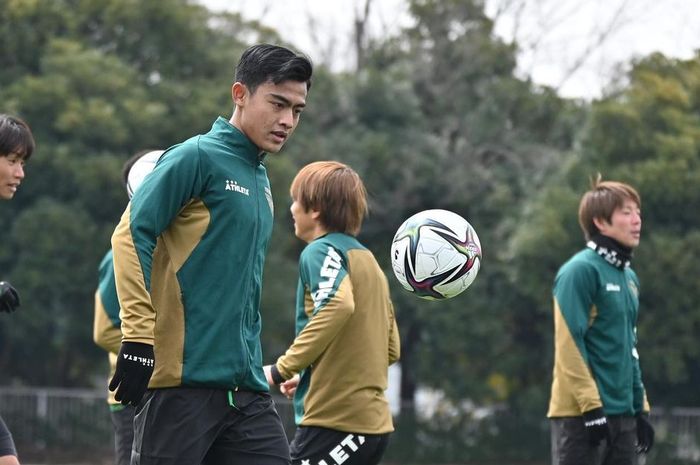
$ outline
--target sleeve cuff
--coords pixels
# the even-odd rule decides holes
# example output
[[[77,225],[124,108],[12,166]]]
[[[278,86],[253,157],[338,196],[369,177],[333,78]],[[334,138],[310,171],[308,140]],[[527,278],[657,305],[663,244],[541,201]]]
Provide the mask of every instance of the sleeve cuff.
[[[273,381],[275,385],[279,385],[285,381],[285,379],[280,373],[275,363],[274,365],[271,365],[271,376]]]

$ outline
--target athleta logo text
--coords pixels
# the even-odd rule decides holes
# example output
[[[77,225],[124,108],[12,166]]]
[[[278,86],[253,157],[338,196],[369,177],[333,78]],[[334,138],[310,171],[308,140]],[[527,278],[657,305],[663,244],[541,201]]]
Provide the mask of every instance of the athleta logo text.
[[[143,366],[148,367],[154,367],[154,360],[155,359],[138,356],[136,356],[124,353],[123,356],[124,359],[127,360],[142,364]]]
[[[601,418],[596,418],[585,422],[585,426],[589,427],[593,426],[597,426],[606,425],[607,423],[606,418],[604,417],[599,417]]]
[[[241,186],[235,181],[231,180],[226,180],[226,185],[225,190],[237,192],[243,194],[247,196],[249,196],[249,189]]]
[[[340,465],[349,459],[352,454],[358,451],[360,447],[365,443],[365,436],[354,436],[353,434],[349,434],[337,445],[329,453],[329,461],[323,459],[313,464],[309,459],[302,459],[302,465]]]
[[[324,281],[319,282],[319,288],[313,297],[315,307],[318,308],[323,301],[328,298],[334,287],[335,282],[341,268],[341,257],[333,248],[329,246],[327,255],[324,260],[320,273],[320,277],[328,279]]]

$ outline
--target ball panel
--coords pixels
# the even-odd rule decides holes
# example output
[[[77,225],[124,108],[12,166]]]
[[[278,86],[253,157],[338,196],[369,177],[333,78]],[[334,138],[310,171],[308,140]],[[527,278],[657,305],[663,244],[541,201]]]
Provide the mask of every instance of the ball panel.
[[[401,285],[407,290],[411,291],[412,289],[407,280],[404,266],[406,258],[406,256],[410,246],[410,238],[406,237],[392,243],[392,248],[391,252],[392,260],[391,260],[394,273]]]
[[[436,291],[446,296],[446,298],[450,298],[459,294],[468,288],[474,281],[478,273],[480,266],[480,261],[478,258],[465,274],[456,273],[453,277],[444,282],[435,286]]]

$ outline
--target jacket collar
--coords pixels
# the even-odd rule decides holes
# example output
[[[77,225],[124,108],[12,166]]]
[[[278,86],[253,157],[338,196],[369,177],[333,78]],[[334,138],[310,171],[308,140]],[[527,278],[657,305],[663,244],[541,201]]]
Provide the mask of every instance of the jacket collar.
[[[630,266],[632,257],[632,249],[624,246],[617,241],[607,236],[598,234],[591,237],[587,245],[590,248],[600,255],[605,261],[619,269],[624,269]]]
[[[267,154],[259,149],[244,133],[234,126],[227,120],[223,117],[219,116],[215,121],[210,132],[223,140],[233,148],[236,154],[247,160],[253,165],[262,164]]]

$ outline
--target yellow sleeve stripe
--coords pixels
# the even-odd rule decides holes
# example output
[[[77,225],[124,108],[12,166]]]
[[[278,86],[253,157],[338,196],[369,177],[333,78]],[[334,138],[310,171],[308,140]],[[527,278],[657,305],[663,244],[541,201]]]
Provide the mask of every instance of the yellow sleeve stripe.
[[[582,413],[602,406],[598,389],[589,367],[586,363],[574,339],[564,318],[558,302],[555,297],[554,302],[555,344],[555,353],[554,376],[562,393],[552,393],[554,395],[567,393],[573,397]]]
[[[347,274],[341,282],[334,295],[323,308],[314,315],[295,339],[292,345],[283,356],[278,359],[277,367],[282,376],[287,379],[309,366],[318,359],[342,328],[353,313],[355,304],[353,298],[352,283]]]
[[[134,244],[130,226],[130,210],[131,204],[129,203],[112,237],[112,244],[117,292],[120,304],[120,316],[124,341],[145,343],[153,345],[154,338],[155,312],[151,302],[151,298],[146,286],[141,264]]]
[[[109,318],[103,304],[98,290],[95,294],[93,333],[93,340],[98,346],[107,351],[117,353],[119,350],[121,342],[121,333],[120,329],[115,327]]]

